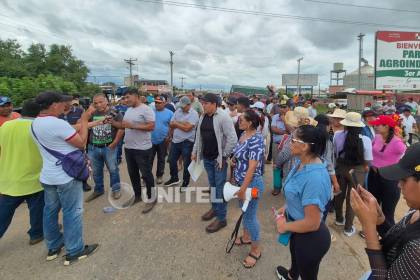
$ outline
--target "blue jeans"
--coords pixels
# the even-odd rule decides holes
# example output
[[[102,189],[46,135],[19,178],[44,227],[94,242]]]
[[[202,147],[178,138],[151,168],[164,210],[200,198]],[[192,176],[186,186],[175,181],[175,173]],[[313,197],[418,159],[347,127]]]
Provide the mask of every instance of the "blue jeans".
[[[182,154],[183,160],[183,186],[188,186],[190,179],[190,174],[188,170],[188,167],[191,162],[191,155],[194,143],[190,141],[186,140],[179,143],[171,143],[170,154],[169,153],[170,163],[170,171],[171,179],[178,179],[178,168],[177,161]]]
[[[82,182],[77,180],[73,180],[68,183],[60,185],[51,185],[43,184],[45,195],[45,202],[43,222],[44,232],[44,236],[48,250],[57,250],[64,243],[66,251],[69,256],[73,256],[82,252],[84,248],[83,235],[83,222],[82,218],[83,208],[83,197]],[[62,209],[63,215],[64,237],[62,233],[60,232],[58,222],[60,209]]]
[[[263,193],[264,189],[264,182],[262,176],[255,176],[247,188],[257,188],[259,191],[259,199],[252,199],[249,203],[247,209],[244,213],[242,223],[244,228],[250,235],[252,241],[260,241],[260,225],[257,216],[258,202]],[[242,209],[243,202],[239,200],[239,205]]]
[[[120,164],[122,161],[122,154],[124,141],[123,139],[118,143],[117,148],[117,164]]]
[[[204,163],[204,167],[207,173],[210,187],[211,191],[211,199],[216,198],[217,201],[212,201],[212,209],[215,211],[217,219],[220,221],[225,221],[227,212],[227,203],[223,199],[223,188],[226,181],[227,175],[227,165],[225,159],[223,161],[223,167],[220,169],[218,166],[217,160],[211,160],[203,159]]]
[[[109,171],[110,177],[110,184],[113,192],[120,190],[120,180],[119,169],[117,161],[117,148],[112,149],[108,147],[97,147],[89,144],[88,149],[88,155],[90,160],[92,164],[93,174],[93,178],[95,183],[95,187],[94,191],[100,193],[104,193],[104,165],[106,165]]]
[[[36,193],[28,195],[15,197],[6,195],[0,195],[0,239],[7,230],[12,220],[14,213],[16,209],[22,202],[26,201],[29,211],[30,219],[30,223],[31,227],[27,233],[29,234],[31,240],[37,239],[43,237],[43,219],[44,197],[44,190]]]

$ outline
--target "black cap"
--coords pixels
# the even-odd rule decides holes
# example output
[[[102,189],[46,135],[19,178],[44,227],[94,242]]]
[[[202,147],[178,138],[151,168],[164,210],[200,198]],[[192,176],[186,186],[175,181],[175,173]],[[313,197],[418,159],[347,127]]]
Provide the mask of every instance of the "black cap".
[[[237,100],[237,104],[239,105],[243,105],[244,107],[249,108],[251,104],[250,100],[246,97],[239,97]]]
[[[375,111],[371,110],[366,110],[362,112],[362,117],[365,118],[370,116],[374,116],[376,117],[378,115]]]
[[[201,99],[205,102],[215,103],[217,104],[219,103],[219,99],[217,95],[212,93],[208,93]]]
[[[232,96],[228,98],[226,102],[228,105],[235,105],[237,103],[237,99],[234,97]]]
[[[398,163],[390,166],[378,169],[381,176],[388,180],[399,180],[415,175],[420,175],[420,143],[416,143],[408,148],[405,154]]]

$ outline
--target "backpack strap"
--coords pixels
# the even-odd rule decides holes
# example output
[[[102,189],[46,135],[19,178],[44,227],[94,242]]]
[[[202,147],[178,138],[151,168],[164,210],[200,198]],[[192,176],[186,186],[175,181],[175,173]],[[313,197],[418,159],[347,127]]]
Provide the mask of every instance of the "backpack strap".
[[[31,130],[33,135],[39,144],[49,153],[60,161],[64,156],[62,153],[55,151],[51,149],[50,149],[42,144],[36,134],[33,128],[33,121],[31,125]]]

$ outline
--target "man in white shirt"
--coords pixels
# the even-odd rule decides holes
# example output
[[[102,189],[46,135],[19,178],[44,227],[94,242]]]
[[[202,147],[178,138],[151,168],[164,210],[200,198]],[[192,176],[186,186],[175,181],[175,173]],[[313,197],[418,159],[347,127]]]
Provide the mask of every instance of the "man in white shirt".
[[[404,104],[407,105],[411,107],[412,108],[412,112],[415,113],[416,113],[417,107],[418,107],[418,103],[414,101],[414,99],[412,98],[407,99],[410,100]]]
[[[74,262],[82,259],[94,253],[98,249],[98,244],[85,245],[83,241],[83,197],[82,182],[69,176],[63,169],[61,165],[56,163],[59,160],[43,147],[45,146],[52,150],[65,155],[80,149],[84,149],[88,136],[88,121],[95,109],[91,106],[81,117],[80,129],[77,131],[67,122],[57,117],[64,113],[65,105],[63,96],[54,92],[41,93],[34,101],[40,106],[40,115],[32,122],[32,131],[35,141],[38,145],[43,161],[43,165],[40,177],[40,181],[44,189],[45,195],[45,204],[43,216],[44,230],[44,236],[48,249],[47,262],[56,259],[64,246],[67,254],[64,259],[64,265],[70,265]],[[58,215],[61,208],[63,213],[63,218],[64,232],[61,234],[58,222]]]
[[[405,108],[400,116],[402,119],[402,124],[404,132],[404,135],[406,139],[409,137],[409,133],[410,133],[414,130],[412,129],[416,129],[416,121],[412,115],[411,116],[411,112],[409,108]]]

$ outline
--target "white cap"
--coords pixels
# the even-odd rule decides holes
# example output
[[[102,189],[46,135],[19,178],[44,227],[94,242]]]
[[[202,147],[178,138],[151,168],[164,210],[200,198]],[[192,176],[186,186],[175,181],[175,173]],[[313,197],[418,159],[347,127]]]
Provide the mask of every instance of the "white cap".
[[[250,108],[255,108],[263,110],[265,108],[265,104],[263,102],[259,101],[255,102],[252,106],[251,104]]]

